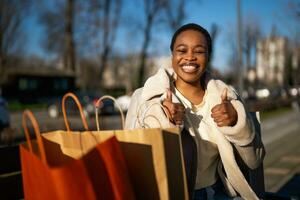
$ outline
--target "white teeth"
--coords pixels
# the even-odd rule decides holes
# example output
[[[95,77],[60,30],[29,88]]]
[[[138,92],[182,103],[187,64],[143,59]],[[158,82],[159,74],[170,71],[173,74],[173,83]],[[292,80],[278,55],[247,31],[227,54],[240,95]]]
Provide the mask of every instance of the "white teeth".
[[[185,69],[195,69],[197,67],[189,65],[186,65],[182,67]]]
[[[182,69],[186,72],[193,72],[196,68],[196,66],[189,65],[186,65],[182,66]]]

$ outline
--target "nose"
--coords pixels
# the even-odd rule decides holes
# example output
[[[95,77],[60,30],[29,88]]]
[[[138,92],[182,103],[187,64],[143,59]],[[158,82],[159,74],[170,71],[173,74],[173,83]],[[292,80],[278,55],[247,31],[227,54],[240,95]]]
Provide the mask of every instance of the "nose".
[[[190,61],[196,60],[196,58],[193,52],[192,51],[188,51],[185,57],[185,60]]]

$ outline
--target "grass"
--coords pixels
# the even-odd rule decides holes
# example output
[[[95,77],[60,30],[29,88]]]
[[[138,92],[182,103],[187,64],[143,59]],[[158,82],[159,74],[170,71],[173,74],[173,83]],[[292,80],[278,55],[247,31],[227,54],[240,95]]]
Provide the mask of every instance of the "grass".
[[[8,105],[8,109],[10,112],[13,111],[23,111],[25,109],[37,109],[46,108],[47,106],[47,104],[40,103],[36,104],[23,104],[16,102],[9,102]]]
[[[293,110],[292,109],[291,107],[282,107],[280,108],[279,108],[272,110],[261,111],[260,114],[261,120],[265,120],[269,118],[278,116],[289,112]]]

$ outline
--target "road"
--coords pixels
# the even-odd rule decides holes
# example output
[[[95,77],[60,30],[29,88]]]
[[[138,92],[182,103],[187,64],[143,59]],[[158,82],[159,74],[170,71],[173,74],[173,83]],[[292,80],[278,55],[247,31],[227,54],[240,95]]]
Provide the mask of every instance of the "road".
[[[266,148],[266,156],[264,161],[264,165],[265,185],[266,191],[272,192],[276,192],[294,176],[300,172],[300,112],[291,112],[263,121],[262,122],[262,138]],[[297,183],[299,189],[300,187],[300,183]]]
[[[266,148],[266,156],[264,162],[265,185],[266,191],[273,192],[277,191],[294,175],[300,172],[300,116],[299,112],[292,111],[266,120],[261,121],[262,139]],[[56,130],[66,130],[63,118],[51,119],[47,114],[46,110],[40,110],[38,111],[33,111],[40,125],[41,132],[46,132]],[[104,130],[121,129],[121,121],[119,115],[113,115],[111,116],[100,116],[100,129]],[[16,130],[15,138],[20,141],[24,139],[24,136],[22,132],[21,121],[21,113],[12,113],[11,116],[12,127]],[[78,116],[69,116],[68,119],[71,129],[76,130],[83,130],[82,120]],[[93,117],[88,119],[89,129],[92,130],[96,130],[96,125],[95,118]]]
[[[290,112],[283,115],[262,121],[261,130],[262,128],[262,138],[263,140],[265,145],[271,144],[273,142],[280,139],[288,134],[296,131],[299,130],[300,118],[300,114],[296,112]]]
[[[35,110],[37,111],[32,111],[37,120],[40,127],[41,132],[47,132],[57,130],[66,130],[66,126],[63,117],[61,116],[57,118],[50,118],[48,115],[46,110]],[[99,115],[99,125],[101,130],[105,130],[122,129],[121,117],[117,114],[111,115],[103,116]],[[16,130],[14,137],[21,141],[24,137],[22,125],[22,116],[20,112],[15,112],[10,114],[12,129]],[[79,114],[77,116],[76,114],[67,117],[68,122],[71,130],[84,130],[83,124]],[[86,119],[88,123],[89,130],[96,130],[96,124],[95,117],[93,116]],[[28,126],[31,126],[28,120]]]

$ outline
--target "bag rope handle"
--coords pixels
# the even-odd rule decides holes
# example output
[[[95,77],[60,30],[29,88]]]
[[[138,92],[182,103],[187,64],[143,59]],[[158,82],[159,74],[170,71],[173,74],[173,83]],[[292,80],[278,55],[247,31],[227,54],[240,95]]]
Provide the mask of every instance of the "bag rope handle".
[[[138,122],[139,126],[143,127],[144,128],[145,128],[147,124],[145,124],[145,120],[147,117],[151,117],[157,120],[161,128],[162,126],[162,125],[160,121],[159,120],[158,118],[153,115],[148,115],[148,116],[146,115],[148,111],[153,107],[151,106],[157,105],[162,109],[168,119],[170,127],[171,125],[171,123],[169,113],[165,107],[160,103],[159,102],[155,102],[151,104],[145,109],[142,117],[142,121],[140,120],[141,116],[140,117],[141,113],[142,107],[143,106],[148,102],[144,102],[144,103],[140,105],[137,111],[137,118],[136,122]]]
[[[96,121],[97,131],[100,131],[99,121],[98,114],[98,110],[100,107],[100,102],[104,103],[103,102],[103,100],[106,99],[111,99],[117,107],[121,115],[122,130],[123,128],[124,130],[125,119],[124,114],[120,106],[117,102],[115,98],[111,96],[107,95],[105,95],[103,96],[97,100],[96,104],[95,105],[95,115]]]
[[[34,133],[35,133],[39,150],[42,162],[46,163],[47,161],[46,162],[45,148],[42,139],[39,126],[37,121],[33,114],[30,110],[27,109],[23,112],[22,117],[22,125],[25,133],[26,141],[27,141],[30,152],[33,153],[33,149],[29,132],[27,125],[27,118],[28,118],[32,125],[34,129]]]
[[[65,106],[66,99],[69,97],[73,99],[75,102],[79,110],[80,114],[83,124],[84,127],[87,132],[89,130],[87,121],[86,120],[85,116],[84,116],[82,107],[80,102],[77,97],[74,93],[68,92],[70,93],[67,93],[63,96],[62,101],[62,109],[64,121],[67,131],[70,132],[70,128],[69,123],[67,117]]]

